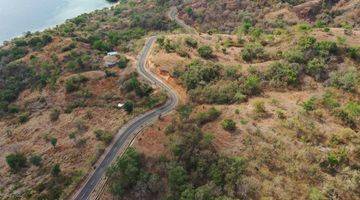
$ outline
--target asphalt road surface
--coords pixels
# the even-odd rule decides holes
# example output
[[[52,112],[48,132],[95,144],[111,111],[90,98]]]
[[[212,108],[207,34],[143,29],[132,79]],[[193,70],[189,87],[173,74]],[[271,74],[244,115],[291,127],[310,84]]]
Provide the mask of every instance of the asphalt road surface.
[[[164,115],[174,110],[179,100],[177,94],[167,85],[160,79],[155,75],[146,69],[146,64],[147,58],[152,46],[156,40],[156,36],[153,36],[148,39],[138,59],[137,68],[138,72],[152,84],[160,87],[167,92],[168,96],[167,102],[164,105],[139,116],[129,122],[120,129],[115,138],[115,141],[110,148],[110,150],[106,152],[106,155],[102,157],[103,159],[94,171],[74,196],[73,199],[78,200],[85,200],[89,199],[90,195],[96,186],[105,174],[106,170],[111,164],[116,157],[118,153],[121,149],[125,148],[126,142],[129,137],[132,137],[140,131],[144,126],[153,121],[157,119],[160,115]]]

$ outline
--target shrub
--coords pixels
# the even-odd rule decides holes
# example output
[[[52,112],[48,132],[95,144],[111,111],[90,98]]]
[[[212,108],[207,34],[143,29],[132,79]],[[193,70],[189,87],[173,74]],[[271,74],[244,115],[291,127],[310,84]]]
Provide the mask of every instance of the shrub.
[[[32,155],[34,156],[31,156],[29,160],[30,160],[30,163],[36,166],[40,166],[42,161],[42,160],[41,156],[37,155]]]
[[[321,41],[317,43],[316,42],[316,47],[315,47],[318,52],[320,56],[326,57],[332,54],[336,54],[338,50],[338,48],[335,42],[329,41]]]
[[[199,84],[201,82],[208,83],[213,80],[218,78],[220,75],[220,70],[218,66],[212,66],[208,65],[202,66],[199,64],[194,64],[189,66],[188,70],[184,72],[181,76],[181,80],[188,90],[196,88]]]
[[[356,60],[360,60],[360,47],[349,47],[347,50],[348,55],[353,59]]]
[[[316,109],[315,104],[316,103],[316,99],[315,97],[311,97],[310,99],[304,102],[303,102],[302,106],[304,109],[304,110],[308,111],[312,111]]]
[[[267,79],[270,80],[270,84],[276,87],[289,86],[289,85],[296,86],[299,82],[300,70],[298,65],[285,63],[277,62],[272,64],[271,64],[269,69],[267,70],[266,75]]]
[[[122,69],[126,68],[129,62],[129,59],[127,57],[123,56],[120,57],[122,58],[120,58],[118,63],[118,67]]]
[[[283,52],[283,58],[286,60],[290,63],[305,63],[305,58],[304,58],[305,56],[303,52],[298,50],[291,50]]]
[[[206,103],[227,104],[232,103],[238,101],[242,101],[244,97],[240,96],[242,97],[236,96],[239,92],[239,87],[237,83],[232,81],[219,81],[214,84],[208,86],[202,87],[197,87],[196,89],[190,90],[189,94],[192,101],[200,103]],[[243,95],[242,93],[239,94]]]
[[[213,51],[211,47],[209,46],[203,46],[199,48],[198,47],[198,52],[201,57],[208,59],[212,57]]]
[[[81,84],[89,80],[87,79],[89,78],[84,77],[86,76],[79,75],[78,76],[72,77],[66,80],[65,85],[66,92],[70,93],[75,91],[79,89]]]
[[[265,57],[265,51],[262,45],[258,43],[251,43],[246,45],[245,45],[244,49],[241,51],[241,55],[243,60],[249,62],[255,59],[261,59]]]
[[[22,113],[19,117],[19,123],[24,123],[28,121],[29,119],[29,113]]]
[[[61,172],[60,165],[59,164],[55,164],[52,168],[51,171],[51,175],[56,177],[57,175],[58,177]]]
[[[6,156],[6,161],[8,165],[13,171],[17,172],[23,168],[25,168],[27,165],[27,160],[24,154],[18,153],[14,153],[16,154],[10,154]]]
[[[58,120],[59,119],[60,111],[59,110],[55,108],[54,110],[53,108],[50,114],[50,120],[53,121],[53,122]]]
[[[97,139],[105,143],[106,144],[110,144],[113,138],[112,134],[109,132],[102,130],[95,130],[94,133]]]
[[[190,47],[193,48],[197,48],[198,44],[198,42],[194,39],[190,37],[186,37],[188,38],[185,38],[185,44]]]
[[[168,125],[167,125],[164,131],[165,134],[168,135],[175,132],[176,130],[175,125],[174,124],[170,124]]]
[[[323,59],[313,58],[315,59],[310,60],[306,66],[305,70],[307,74],[308,74],[316,78],[317,80],[321,78],[321,76],[325,71],[325,63]]]
[[[213,107],[211,108],[207,111],[205,112],[201,112],[197,114],[196,119],[195,119],[198,124],[201,125],[205,124],[212,121],[216,119],[220,116],[221,112]]]
[[[51,137],[50,140],[51,145],[54,147],[56,146],[57,142],[57,138],[53,137]]]
[[[322,97],[322,103],[326,108],[330,109],[334,109],[340,106],[340,105],[331,92],[327,91]]]
[[[298,48],[303,51],[307,50],[314,49],[316,42],[316,38],[311,36],[302,36],[299,40],[297,46],[298,44]]]
[[[260,101],[255,101],[253,104],[255,114],[259,116],[264,116],[267,112],[265,106],[265,102],[258,100]]]
[[[131,113],[133,111],[134,107],[134,103],[131,101],[126,101],[123,107],[124,109],[127,113]]]
[[[236,129],[236,123],[231,119],[226,119],[224,120],[223,120],[221,124],[223,129],[227,131],[235,131]]]
[[[260,78],[256,75],[251,75],[246,78],[243,86],[243,90],[245,94],[250,95],[255,95],[260,93],[261,91],[261,82]]]
[[[349,70],[351,71],[341,72],[335,72],[331,74],[330,75],[330,85],[344,90],[349,92],[353,92],[356,91],[357,88],[360,81],[360,78],[359,73],[355,70]]]

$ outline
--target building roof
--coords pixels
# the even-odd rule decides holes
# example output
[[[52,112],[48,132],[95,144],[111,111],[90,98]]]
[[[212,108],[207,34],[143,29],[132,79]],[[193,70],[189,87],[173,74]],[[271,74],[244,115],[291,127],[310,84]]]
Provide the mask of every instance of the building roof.
[[[114,51],[112,52],[108,52],[107,55],[109,56],[113,56],[118,55],[118,52]]]

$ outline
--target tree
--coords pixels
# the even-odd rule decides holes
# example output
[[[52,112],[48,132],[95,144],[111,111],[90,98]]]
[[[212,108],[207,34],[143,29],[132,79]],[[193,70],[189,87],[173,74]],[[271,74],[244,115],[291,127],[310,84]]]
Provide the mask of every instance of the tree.
[[[53,137],[50,139],[50,142],[54,148],[55,148],[55,147],[57,143],[57,138]]]
[[[199,53],[201,57],[208,59],[212,57],[213,55],[212,56],[213,51],[211,47],[206,45],[207,46],[203,46],[199,48],[198,49],[198,53]]]
[[[60,172],[61,172],[60,165],[58,164],[56,164],[52,167],[51,171],[51,175],[54,176],[59,176]]]
[[[185,187],[185,185],[187,182],[188,178],[187,174],[185,170],[182,166],[178,165],[172,167],[169,172],[169,182],[170,190],[173,192],[178,193],[184,191]]]
[[[131,101],[127,101],[124,105],[123,107],[124,109],[127,113],[131,113],[133,111],[134,107],[134,103]]]
[[[27,160],[24,154],[18,153],[14,153],[16,154],[10,154],[7,156],[6,157],[6,161],[9,166],[13,171],[17,172],[21,169],[27,166]]]
[[[236,123],[231,119],[225,119],[221,124],[224,130],[231,131],[237,130],[236,129]]]

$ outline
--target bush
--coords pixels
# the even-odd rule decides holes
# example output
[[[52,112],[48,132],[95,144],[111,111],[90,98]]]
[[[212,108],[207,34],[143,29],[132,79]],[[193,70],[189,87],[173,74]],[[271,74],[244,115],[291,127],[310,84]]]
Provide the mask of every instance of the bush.
[[[260,93],[261,91],[261,82],[260,78],[256,75],[249,75],[245,80],[243,87],[243,92],[248,95],[255,95]]]
[[[360,47],[349,47],[347,50],[348,55],[353,59],[356,60],[360,60]]]
[[[118,67],[122,69],[126,68],[129,62],[129,59],[127,57],[123,56],[120,57],[122,58],[120,58],[118,63]]]
[[[105,143],[106,144],[110,144],[113,138],[112,134],[109,132],[102,130],[95,130],[94,133],[97,139]]]
[[[202,66],[199,64],[194,64],[189,66],[188,70],[184,72],[181,76],[181,80],[188,90],[196,88],[199,84],[201,82],[208,83],[213,80],[218,78],[220,75],[220,70],[218,66],[214,65],[209,66],[209,65]]]
[[[57,175],[58,177],[61,172],[60,165],[59,164],[55,164],[52,168],[51,171],[51,175],[56,177]]]
[[[237,83],[232,81],[219,81],[214,84],[208,86],[202,87],[197,87],[196,89],[190,90],[189,94],[192,101],[200,103],[207,103],[226,104],[237,102],[238,100],[242,101],[244,99],[238,99],[236,95],[239,91],[239,87]]]
[[[303,52],[298,50],[290,50],[283,53],[283,58],[289,62],[290,63],[305,63],[305,58],[304,58],[305,56]]]
[[[22,113],[19,117],[19,123],[23,123],[22,124],[28,121],[29,119],[29,113]]]
[[[325,72],[325,61],[322,59],[315,58],[311,60],[310,60],[306,66],[305,70],[307,74],[314,77],[318,80],[322,78],[322,76]]]
[[[70,93],[75,91],[79,89],[81,84],[89,80],[87,79],[89,78],[85,78],[87,77],[80,75],[76,75],[78,76],[72,77],[66,80],[65,85],[66,92]]]
[[[255,114],[260,117],[261,117],[265,116],[267,112],[265,107],[265,103],[262,101],[255,101],[253,104]]]
[[[30,163],[36,166],[40,166],[42,162],[42,160],[41,156],[37,155],[32,155],[34,156],[31,156],[29,160],[30,160]]]
[[[27,165],[27,160],[24,154],[18,153],[14,153],[16,154],[10,154],[6,156],[6,161],[8,165],[11,169],[12,170],[16,172],[20,171],[21,169],[26,167]]]
[[[193,48],[197,48],[198,44],[198,42],[194,39],[190,37],[186,37],[188,38],[185,38],[185,44],[190,47]]]
[[[209,46],[203,46],[198,48],[198,52],[200,56],[206,59],[208,59],[212,57],[213,51],[211,47]]]
[[[302,106],[304,109],[304,110],[308,111],[312,111],[316,109],[315,104],[316,103],[316,99],[315,97],[311,97],[310,99],[304,102],[303,102]]]
[[[215,120],[216,119],[220,116],[221,112],[213,107],[211,108],[207,111],[206,112],[202,112],[198,113],[195,119],[196,122],[200,125],[202,125]]]
[[[270,80],[270,84],[276,87],[288,86],[290,85],[294,86],[298,85],[299,81],[300,71],[299,66],[295,64],[291,64],[285,63],[276,62],[276,63],[270,65],[270,68],[267,70],[266,75],[267,79]]]
[[[243,60],[249,62],[255,59],[263,59],[265,56],[265,51],[262,45],[258,43],[251,43],[246,45],[245,45],[244,49],[241,51],[241,55]]]
[[[342,89],[349,92],[355,92],[358,87],[360,81],[360,77],[358,72],[355,70],[349,70],[351,71],[341,72],[335,72],[331,74],[330,75],[330,85],[340,89]]]
[[[227,131],[235,131],[236,129],[236,123],[231,119],[226,119],[224,120],[223,120],[221,124],[223,129]]]
[[[50,140],[51,145],[54,147],[56,146],[57,142],[57,138],[53,137],[51,137]]]
[[[134,103],[131,101],[126,101],[126,102],[123,107],[124,109],[127,113],[131,113],[133,111],[134,107]]]
[[[337,44],[335,42],[329,41],[321,41],[317,43],[316,42],[316,47],[315,47],[318,52],[320,56],[326,57],[332,54],[336,54],[338,50]]]
[[[331,92],[327,92],[323,95],[322,99],[322,103],[326,108],[330,109],[334,109],[340,106],[340,105]]]

